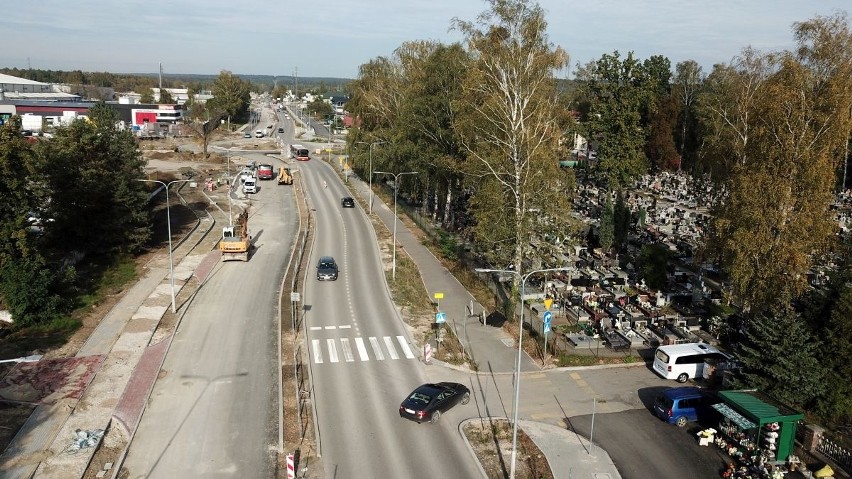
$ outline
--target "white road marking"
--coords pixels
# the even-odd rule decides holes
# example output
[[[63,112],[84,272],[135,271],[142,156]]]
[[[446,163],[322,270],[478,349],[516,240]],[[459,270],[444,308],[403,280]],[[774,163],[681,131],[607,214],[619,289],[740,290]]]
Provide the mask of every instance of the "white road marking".
[[[381,361],[384,360],[384,355],[382,351],[377,338],[375,337],[370,337],[369,340],[377,360]]]
[[[346,362],[353,362],[354,358],[352,350],[350,346],[349,339],[347,338],[340,338],[344,358]]]
[[[314,359],[314,363],[318,364],[323,362],[322,354],[320,346],[320,341],[317,339],[312,339],[312,347]]]
[[[330,360],[331,363],[335,363],[339,362],[338,355],[334,339],[327,339],[327,343]]]
[[[388,353],[391,359],[395,359],[393,360],[399,359],[399,357],[397,353],[393,344],[392,338],[388,336],[384,336],[383,339],[388,350]]]
[[[337,329],[351,329],[351,325],[341,325],[337,327],[339,328]]]
[[[325,326],[324,330],[325,329],[328,330],[332,330],[336,329],[336,326]]]
[[[413,359],[414,355],[411,350],[407,342],[403,336],[396,336],[397,340],[399,343],[402,349],[405,356],[409,359]]]
[[[355,340],[356,346],[358,350],[361,361],[369,361],[369,357],[367,351],[367,350],[362,337],[356,337]]]
[[[313,331],[322,330],[323,328],[319,326],[313,326],[309,328],[309,329]]]

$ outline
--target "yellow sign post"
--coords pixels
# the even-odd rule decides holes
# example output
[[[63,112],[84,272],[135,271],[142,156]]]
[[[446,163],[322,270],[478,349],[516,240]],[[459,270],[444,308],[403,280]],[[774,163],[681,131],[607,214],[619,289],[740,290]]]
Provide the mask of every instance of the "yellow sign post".
[[[551,298],[545,298],[543,302],[545,309],[549,311],[550,310],[553,303],[553,299]]]

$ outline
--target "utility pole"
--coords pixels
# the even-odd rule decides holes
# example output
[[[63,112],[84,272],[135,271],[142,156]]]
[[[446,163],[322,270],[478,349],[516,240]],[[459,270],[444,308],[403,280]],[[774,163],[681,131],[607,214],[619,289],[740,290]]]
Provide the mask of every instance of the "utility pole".
[[[298,97],[298,68],[296,65],[294,72],[295,87],[294,88],[294,97],[295,95],[297,99]]]

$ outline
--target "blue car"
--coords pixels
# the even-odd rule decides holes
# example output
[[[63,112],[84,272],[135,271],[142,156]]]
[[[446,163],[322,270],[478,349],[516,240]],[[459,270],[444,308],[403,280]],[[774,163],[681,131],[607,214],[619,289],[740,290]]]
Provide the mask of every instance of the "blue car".
[[[706,391],[696,387],[680,387],[668,389],[659,394],[654,403],[653,410],[656,416],[670,424],[674,424],[682,428],[689,422],[701,421],[712,411],[711,405],[720,401]]]

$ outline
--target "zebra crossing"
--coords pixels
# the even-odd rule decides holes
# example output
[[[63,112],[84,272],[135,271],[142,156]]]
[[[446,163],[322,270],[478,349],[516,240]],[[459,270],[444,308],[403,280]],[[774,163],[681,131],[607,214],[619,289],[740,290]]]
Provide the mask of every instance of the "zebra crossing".
[[[312,339],[310,351],[312,359],[315,364],[347,362],[346,363],[358,361],[362,362],[391,360],[397,360],[403,357],[407,359],[414,359],[415,356],[407,342],[403,336],[384,336],[382,337],[368,337],[342,338]]]

